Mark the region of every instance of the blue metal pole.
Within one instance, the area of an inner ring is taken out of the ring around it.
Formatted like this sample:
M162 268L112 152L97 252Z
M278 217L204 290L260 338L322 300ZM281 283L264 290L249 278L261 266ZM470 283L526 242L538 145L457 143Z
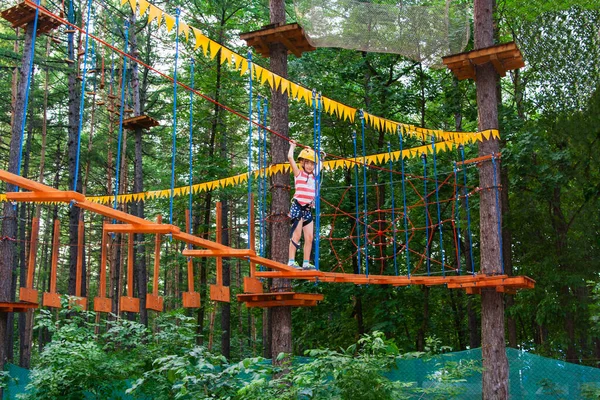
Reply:
M399 135L400 149L401 169L402 183L403 205L403 214L405 234L405 250L406 254L407 274L409 278L411 273L410 262L409 239L408 228L407 205L406 199L405 176L405 169L403 153L403 138L401 132Z
M361 224L359 212L359 185L358 168L358 164L355 162L354 164L355 180L355 202L356 220L357 242L357 247L358 249L357 254L357 258L358 272L360 272L361 266ZM357 156L357 141L356 132L353 132L352 136L353 142L353 153L354 159L356 162Z
M91 0L88 0L87 7L86 29L85 36L85 41L83 65L83 73L80 97L79 117L79 121L77 135L77 148L75 164L73 191L77 191L77 187L79 171L81 139L81 134L84 110L85 92L87 77L87 58L89 42L89 26L91 6Z
M363 166L363 194L364 214L365 236L365 267L366 277L369 273L368 254L368 226L367 203L367 173L365 141L365 124L364 113L361 109L360 113L361 125L362 146Z
M453 167L455 182L455 190L456 206L455 204L456 209L455 216L457 224L456 231L457 229L457 269L458 275L460 275L461 269L461 254L460 250L461 236L460 209L459 188L457 178L458 180L457 173L457 165L455 161Z
M439 238L441 257L442 269L442 273L445 278L445 252L443 244L443 229L441 217L441 211L439 199L439 189L437 171L437 161L435 143L435 138L433 134L431 137L432 145L434 172L435 187L437 210L438 224Z
M252 124L253 112L252 104L253 100L253 80L252 59L252 55L249 50L247 60L248 58L249 78L249 111L248 115L249 119L248 146L248 186L247 190L248 212L248 249L252 248L251 247L250 241L251 235L251 226L250 222L251 218L252 186L252 138L253 128Z
M118 146L117 152L115 184L115 191L113 207L116 211L117 206L117 202L119 189L119 181L121 158L121 148L122 144L123 124L124 106L125 90L125 86L127 71L127 58L124 56L123 63L121 90L120 117L119 118ZM129 25L128 21L125 21L124 28L125 39L124 48L124 53L127 53L128 41L128 31Z
M393 254L394 266L395 274L398 275L397 258L396 228L395 213L395 196L394 191L393 176L392 171L393 167L391 151L391 145L389 141L387 144L389 159L389 168L390 186L391 196L392 206L391 204L392 210L391 216L393 231Z
M176 21L175 25L176 35L175 60L173 82L174 99L173 102L173 122L172 145L171 179L170 201L169 214L169 219L171 225L173 222L173 205L174 197L175 175L176 142L177 120L177 71L178 57L179 39L178 41L179 33L179 28L178 30L179 23L180 9L176 8Z
M493 166L493 179L495 194L495 199L497 215L497 225L500 247L499 251L500 253L501 269L503 275L504 273L503 245L502 231L501 220L501 213L499 197L499 193L497 179L497 170L496 159L493 153L491 158Z
M461 154L462 165L463 171L463 181L464 185L463 188L465 196L465 201L467 216L467 230L469 246L469 250L471 263L471 273L475 275L473 252L471 228L470 208L469 205L469 195L467 185L466 167L464 163L465 159L464 151L464 147L461 145L459 145L459 149Z
M189 217L190 221L188 234L192 234L192 209L193 191L192 193L193 185L193 108L194 74L194 68L195 60L191 57L190 64L190 71L191 79L190 86L191 88L190 93L189 116L189 206Z
M36 8L35 13L32 37L31 50L31 56L28 69L27 76L27 82L25 92L25 97L23 109L23 116L21 126L18 160L17 165L17 175L20 175L21 171L22 155L23 152L24 132L26 124L29 96L31 84L31 78L33 70L33 62L35 54L35 44L37 32L38 19L39 15L39 10L40 9ZM39 7L39 0L36 1L36 3Z
M427 274L430 275L430 266L429 243L429 225L428 206L428 202L427 197L428 199L427 184L427 158L425 152L421 156L423 164L424 184L424 196L423 194L424 201L425 223L425 253L427 270Z

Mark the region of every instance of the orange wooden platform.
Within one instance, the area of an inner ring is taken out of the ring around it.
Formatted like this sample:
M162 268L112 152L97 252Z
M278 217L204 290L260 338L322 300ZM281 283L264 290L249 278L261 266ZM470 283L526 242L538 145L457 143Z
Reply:
M506 71L521 68L525 66L520 50L514 42L510 42L481 49L479 49L448 56L442 58L443 63L450 69L459 80L470 79L476 79L475 66L482 65L491 62L499 75L506 76Z
M143 129L148 129L152 127L158 126L160 125L158 121L148 116L144 115L128 118L123 121L123 129L134 129L138 128Z
M37 308L39 304L35 303L15 302L0 302L0 312L25 312L31 309Z
M37 6L33 2L25 1L13 7L3 10L0 14L3 18L10 22L13 28L24 27L35 19L36 10ZM45 7L40 7L38 15L37 34L41 35L53 30L62 25L62 22L54 18L51 13L45 11Z
M270 44L275 43L281 43L288 49L288 53L291 53L298 57L304 52L316 50L308 41L302 27L296 23L283 25L273 24L267 26L262 29L250 32L240 34L240 38L246 41L248 46L254 47L257 52L264 57L270 57Z
M239 294L237 295L238 301L246 303L246 307L263 307L263 308L284 306L305 307L316 306L317 302L323 300L324 296L323 294L302 293L288 292L281 292L277 293L261 293Z

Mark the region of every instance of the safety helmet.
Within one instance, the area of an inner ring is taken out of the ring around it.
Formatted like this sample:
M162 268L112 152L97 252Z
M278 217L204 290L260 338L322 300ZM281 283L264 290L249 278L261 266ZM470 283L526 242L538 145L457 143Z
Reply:
M303 148L298 157L298 160L303 159L311 161L316 163L315 151L310 148Z

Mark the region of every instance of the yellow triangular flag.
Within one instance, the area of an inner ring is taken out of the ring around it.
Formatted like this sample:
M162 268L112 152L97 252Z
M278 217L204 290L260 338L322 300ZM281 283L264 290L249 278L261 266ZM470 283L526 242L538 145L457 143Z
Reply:
M204 51L205 57L207 53L208 41L209 39L201 33L201 31L194 27L192 27L192 30L195 36L195 43L194 50L196 50L201 46L202 46Z
M282 79L281 76L274 74L274 79L275 87L276 91L280 86L281 80Z
M166 13L164 15L165 24L168 32L170 32L175 24L176 21L175 17L172 16Z
M267 80L271 74L271 72L265 69L263 69L261 77L261 84L264 84ZM271 75L271 79L272 81L272 77Z
M133 13L135 14L136 8L136 0L129 0L129 3L131 7Z
M331 101L330 99L326 97L322 97L323 107L323 111L324 109L325 113L329 113L329 110L331 105Z
M139 14L140 16L144 14L147 10L149 5L149 2L146 0L138 0L139 8Z
M121 0L121 6L122 6L129 1L127 0Z
M268 82L272 90L274 87L274 76L276 75L269 71L268 76Z
M298 92L299 86L293 82L290 82L291 93L291 97L294 99L297 99L298 97Z
M290 82L286 79L285 78L281 78L281 92L282 94L287 92L287 93L289 97L289 86Z
M243 57L235 53L234 52L235 60L235 71L240 70L241 65Z
M157 20L158 27L160 27L162 11L152 4L150 4L148 14L148 21L149 25L154 19L158 19Z
M184 22L181 21L179 24L179 35L181 35L181 33L184 33L187 41L189 40L189 25L188 25Z
M221 58L220 62L221 64L225 62L226 59L228 62L228 64L231 64L232 60L232 55L233 55L232 51L224 47L222 47L221 50Z
M248 70L249 63L248 62L246 58L243 58L241 64L240 72L240 76L244 75Z
M258 82L265 70L262 67L255 64L252 64L253 73L252 75Z
M218 52L221 48L222 46L216 42L212 40L209 40L210 46L210 57L212 61L216 56Z

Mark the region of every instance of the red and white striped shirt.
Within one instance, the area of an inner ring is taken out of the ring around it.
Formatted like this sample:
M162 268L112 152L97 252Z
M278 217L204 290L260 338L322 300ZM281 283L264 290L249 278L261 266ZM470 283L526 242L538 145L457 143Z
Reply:
M315 199L316 183L314 174L308 174L303 170L301 169L299 174L294 178L295 184L295 192L294 197L298 202L299 204L304 205L311 203Z

